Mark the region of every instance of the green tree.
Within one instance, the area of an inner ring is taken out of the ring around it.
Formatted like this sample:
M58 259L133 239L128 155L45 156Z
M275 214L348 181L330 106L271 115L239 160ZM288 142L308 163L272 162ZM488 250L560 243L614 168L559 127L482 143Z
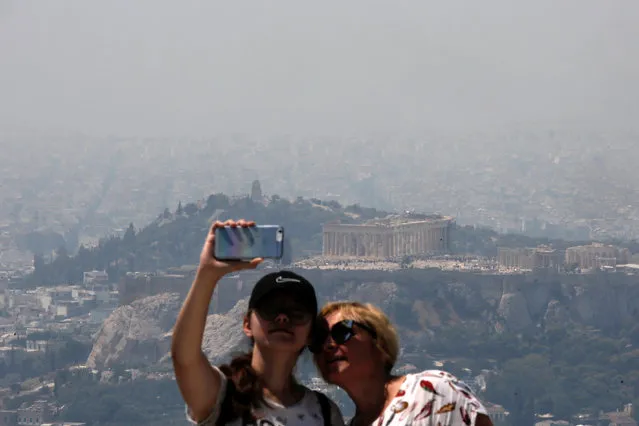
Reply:
M195 215L198 211L198 208L196 204L194 203L189 203L184 207L184 211L187 216L191 216Z
M133 223L130 223L122 239L123 244L128 247L132 247L135 243L136 237L136 231L134 226Z

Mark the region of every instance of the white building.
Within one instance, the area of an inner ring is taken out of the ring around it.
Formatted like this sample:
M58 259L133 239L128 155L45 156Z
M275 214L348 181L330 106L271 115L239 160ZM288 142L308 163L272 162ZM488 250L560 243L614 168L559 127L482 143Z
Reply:
M101 271L93 270L95 271L84 272L83 277L83 285L88 286L99 283L108 283L109 279L108 275L105 271Z

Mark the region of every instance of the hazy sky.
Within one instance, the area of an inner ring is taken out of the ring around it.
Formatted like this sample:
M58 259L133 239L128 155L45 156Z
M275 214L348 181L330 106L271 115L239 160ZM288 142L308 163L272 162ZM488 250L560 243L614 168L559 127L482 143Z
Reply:
M385 1L216 1L167 0L52 1L0 0L0 124L54 127L99 134L195 136L234 131L273 133L369 134L379 132L418 135L431 126L458 128L522 121L567 120L636 124L639 118L639 6L638 0L432 1L417 0Z

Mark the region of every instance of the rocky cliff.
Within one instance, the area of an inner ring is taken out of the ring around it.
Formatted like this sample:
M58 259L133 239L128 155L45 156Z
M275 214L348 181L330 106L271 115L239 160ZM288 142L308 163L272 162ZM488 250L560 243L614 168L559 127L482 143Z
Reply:
M314 282L321 304L331 300L354 300L376 304L389 314L399 329L402 342L417 345L431 343L442 326L466 324L481 328L488 332L542 330L549 326L561 326L570 322L604 330L639 322L639 276L615 274L571 275L542 274L520 275L489 275L443 272L438 270L366 271L323 271L318 269L298 271ZM170 333L182 300L178 294L168 293L145 298L119 308L104 322L87 362L92 368L104 368L121 363L131 366L140 366L167 360L170 343ZM246 348L246 340L240 326L246 307L251 285L238 286L228 285L218 288L221 303L220 314L209 315L204 340L204 351L214 363L226 362L232 354Z
M148 297L118 308L104 321L98 333L87 361L88 367L102 369L116 365L124 361L129 366L147 365L156 362L161 359L170 348L170 334L166 334L172 327L181 303L180 295L171 293L167 293Z
M105 320L96 338L87 362L91 368L102 369L120 365L131 367L142 367L158 362L168 361L171 342L171 330L174 324L182 302L181 295L174 293L166 293L141 299L117 309ZM247 299L239 300L234 308L224 314L213 314L208 316L203 345L204 351L214 364L225 361L235 352L242 349L242 343L246 341L240 325L248 304Z
M497 275L410 269L397 271L328 271L314 270L300 271L314 283L323 299L347 299L367 301L381 305L401 328L408 328L434 331L441 326L465 322L476 322L496 331L503 330L520 331L568 321L603 330L619 328L639 321L639 275L603 272L585 275L562 275L550 273L541 273L522 275Z

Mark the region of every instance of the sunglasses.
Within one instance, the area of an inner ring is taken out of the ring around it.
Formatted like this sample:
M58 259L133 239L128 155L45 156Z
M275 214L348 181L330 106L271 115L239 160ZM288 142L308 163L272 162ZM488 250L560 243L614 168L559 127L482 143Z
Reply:
M350 340L356 334L355 326L367 331L374 338L378 337L375 330L365 324L352 320L343 320L333 325L329 330L327 327L317 329L313 338L313 343L309 345L309 349L311 352L316 354L321 352L328 337L330 336L335 343L339 345L343 344Z
M267 321L274 321L280 314L284 314L289 320L292 325L302 325L312 321L313 314L303 307L297 306L281 306L281 305L265 303L255 309L255 310L259 317Z

